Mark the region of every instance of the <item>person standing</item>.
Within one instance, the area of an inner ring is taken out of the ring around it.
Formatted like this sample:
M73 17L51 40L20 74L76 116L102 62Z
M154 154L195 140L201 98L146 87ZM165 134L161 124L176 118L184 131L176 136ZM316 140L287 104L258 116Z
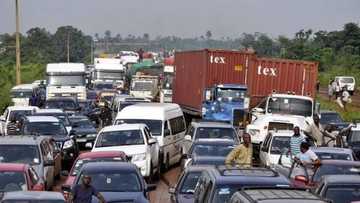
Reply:
M234 164L236 165L240 165L251 166L252 164L253 151L253 147L251 143L251 138L250 134L246 133L244 133L242 137L243 139L243 143L234 148L227 156L225 162L226 165L230 166Z
M331 80L328 85L328 93L329 101L331 101L332 97L334 94L334 87L333 86L334 80Z
M347 86L345 86L342 88L342 92L341 99L343 103L344 109L346 111L347 111L346 107L348 103L351 103L351 100L349 92L347 90Z
M140 64L143 60L143 56L144 52L142 48L141 47L138 51L139 58L139 62Z
M300 134L300 128L297 126L295 126L293 130L294 132L294 133L290 139L290 152L292 156L292 157L296 157L301 151L300 152L300 147L301 143L306 141L304 136Z
M105 199L104 198L91 184L91 177L87 175L84 175L82 179L82 184L78 184L73 187L71 194L71 199L73 203L91 203L92 201L92 196L96 196L98 199L100 203L105 203Z
M37 97L35 90L34 92L33 90L32 95L29 99L29 106L37 106L38 104L38 95Z
M316 154L311 150L309 144L305 142L302 142L300 146L300 153L294 158L295 160L296 161L304 165L310 165L319 166L320 164L320 160Z
M321 146L324 145L324 141L323 134L324 129L322 127L320 123L320 120L318 115L314 115L313 118L313 122L309 127L308 133L304 133L309 137L310 137L315 141L317 145Z

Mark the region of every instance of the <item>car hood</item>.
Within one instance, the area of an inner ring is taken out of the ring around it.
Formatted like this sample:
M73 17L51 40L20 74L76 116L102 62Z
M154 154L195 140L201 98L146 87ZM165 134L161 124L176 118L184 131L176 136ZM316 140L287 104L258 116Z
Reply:
M125 146L121 146L105 147L101 147L93 148L92 152L93 150L94 152L98 151L120 151L124 152L127 156L131 156L136 154L145 153L146 151L146 145L123 145Z
M308 122L311 120L310 117L306 118L302 116L291 115L283 114L271 114L269 115L262 115L257 118L253 123L254 125L258 125L262 126L264 125L268 125L269 122L290 123L294 124L294 126L298 126L303 130L307 130L307 129L311 123Z
M224 165L226 157L216 156L194 156L192 159L192 165Z
M148 203L149 201L145 199L145 198L142 192L105 192L99 191L103 196L106 202L125 202L144 203ZM93 196L92 201L92 203L97 203L99 202L97 198Z
M177 202L184 203L193 203L194 201L194 195L192 194L178 194L177 200L179 201Z

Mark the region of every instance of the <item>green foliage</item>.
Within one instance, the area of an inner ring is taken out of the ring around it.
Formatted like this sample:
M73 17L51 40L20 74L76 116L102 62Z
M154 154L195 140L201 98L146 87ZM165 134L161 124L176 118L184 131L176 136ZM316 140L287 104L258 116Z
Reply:
M339 112L342 117L345 121L350 122L354 120L355 119L360 119L360 109L350 105L347 106L347 111L345 111L338 106L335 102L336 101L329 101L327 100L329 99L318 96L317 99L317 101L321 103L321 109L324 110L330 110Z

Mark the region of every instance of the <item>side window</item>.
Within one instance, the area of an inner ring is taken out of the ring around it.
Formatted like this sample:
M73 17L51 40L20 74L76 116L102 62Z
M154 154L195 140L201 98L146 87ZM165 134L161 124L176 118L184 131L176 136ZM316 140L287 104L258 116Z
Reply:
M185 131L185 125L184 120L182 116L177 117L172 119L170 119L170 123L171 129L172 134L177 134L181 132Z
M29 175L33 185L37 184L39 180L39 178L35 171L32 167L30 167L28 173L29 171Z

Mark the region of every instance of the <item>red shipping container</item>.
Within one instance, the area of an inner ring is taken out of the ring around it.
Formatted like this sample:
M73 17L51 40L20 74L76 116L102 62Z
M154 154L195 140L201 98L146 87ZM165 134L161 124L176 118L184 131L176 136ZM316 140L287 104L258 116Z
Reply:
M178 104L190 110L201 112L201 107L203 94L203 90L212 86L215 84L246 84L246 76L249 62L255 58L255 54L251 53L237 51L213 50L206 50L179 52L175 52L175 78L173 88L173 102Z

